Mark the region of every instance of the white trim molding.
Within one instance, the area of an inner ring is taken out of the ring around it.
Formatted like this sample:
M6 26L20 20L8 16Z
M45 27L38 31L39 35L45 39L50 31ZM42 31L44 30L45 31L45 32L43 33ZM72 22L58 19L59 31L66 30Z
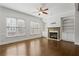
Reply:
M75 45L79 45L79 42L75 42Z

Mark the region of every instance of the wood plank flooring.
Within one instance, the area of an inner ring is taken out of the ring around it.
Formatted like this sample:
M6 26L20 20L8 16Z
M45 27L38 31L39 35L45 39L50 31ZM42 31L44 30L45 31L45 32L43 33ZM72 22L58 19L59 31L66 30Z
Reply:
M20 42L12 43L13 44L1 45L0 48L0 56L73 56L77 55L78 57L79 53L79 46L75 46L73 42L59 41L49 40L45 38L37 38L39 39L28 40Z

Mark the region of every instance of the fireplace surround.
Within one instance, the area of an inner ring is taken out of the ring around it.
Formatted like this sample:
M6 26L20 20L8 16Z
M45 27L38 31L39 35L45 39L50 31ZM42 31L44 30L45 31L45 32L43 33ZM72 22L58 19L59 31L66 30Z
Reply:
M50 27L52 28L48 28L48 37L51 39L60 40L60 27Z

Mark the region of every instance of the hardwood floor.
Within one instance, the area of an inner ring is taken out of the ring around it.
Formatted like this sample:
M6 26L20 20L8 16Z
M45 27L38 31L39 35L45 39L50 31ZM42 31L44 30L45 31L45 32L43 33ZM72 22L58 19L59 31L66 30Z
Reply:
M75 46L73 42L59 41L49 40L44 38L40 38L38 39L28 40L20 42L9 44L0 46L0 55L3 56L73 56L77 55L78 57L79 53L79 46Z

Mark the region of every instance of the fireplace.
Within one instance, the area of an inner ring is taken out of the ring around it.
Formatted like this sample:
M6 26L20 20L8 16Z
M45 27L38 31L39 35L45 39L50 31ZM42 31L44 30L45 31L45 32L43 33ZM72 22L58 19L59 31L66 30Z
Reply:
M50 38L57 39L57 34L59 33L55 32L49 32Z
M60 39L60 28L58 27L54 27L52 28L48 28L48 37L52 39Z

